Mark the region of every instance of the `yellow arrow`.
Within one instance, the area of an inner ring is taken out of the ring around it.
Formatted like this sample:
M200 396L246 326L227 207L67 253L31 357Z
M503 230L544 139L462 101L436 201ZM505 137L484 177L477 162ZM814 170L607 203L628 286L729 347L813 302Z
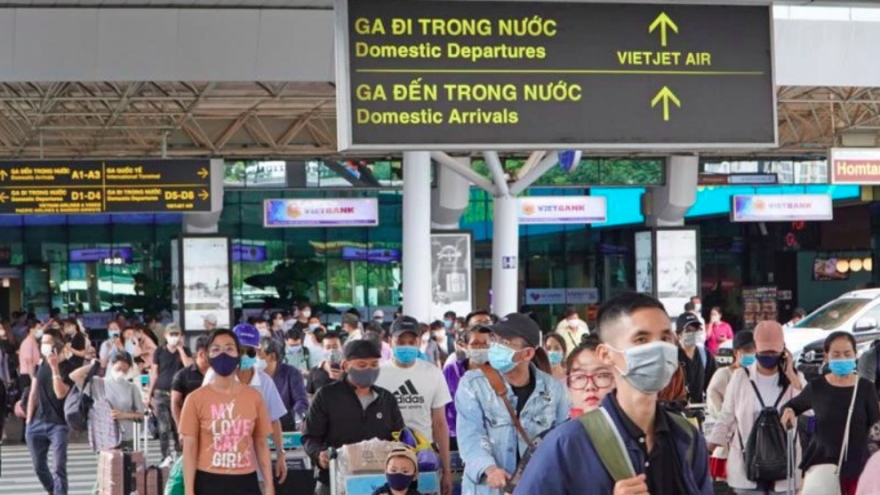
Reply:
M5 181L9 174L4 170L0 170L0 180L4 180Z
M0 203L6 203L6 202L9 198L9 196L4 192L0 192Z
M661 47L667 47L667 28L677 34L679 31L677 26L665 12L661 12L655 20L650 25L648 29L648 33L653 33L659 27L660 31Z
M209 173L209 171L205 168L203 167L199 169L197 173L200 178L204 179L208 177Z
M206 200L208 199L210 195L209 194L206 190L202 190L199 194L200 199L202 200Z
M681 104L679 100L668 87L664 86L657 94L651 102L651 107L654 108L662 101L663 105L663 121L669 121L669 105L670 101L676 106L681 108Z

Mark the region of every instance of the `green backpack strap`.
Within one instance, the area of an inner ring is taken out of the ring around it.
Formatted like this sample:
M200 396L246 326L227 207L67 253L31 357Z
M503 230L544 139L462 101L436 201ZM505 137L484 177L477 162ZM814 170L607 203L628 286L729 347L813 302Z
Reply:
M694 450L695 446L694 437L694 427L687 418L681 415L670 412L666 413L685 432L688 437L688 447L686 455L689 465L693 466L694 456L695 458Z
M616 427L605 409L601 408L582 415L579 420L583 426L603 465L615 482L631 478L636 475L622 439Z

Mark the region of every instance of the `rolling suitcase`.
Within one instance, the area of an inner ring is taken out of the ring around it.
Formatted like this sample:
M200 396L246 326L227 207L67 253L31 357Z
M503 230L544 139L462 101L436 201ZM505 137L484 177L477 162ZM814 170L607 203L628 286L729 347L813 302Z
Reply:
M168 480L169 474L169 468L165 468L153 465L146 468L144 472L144 492L138 492L138 495L163 495L165 491L165 486Z
M97 471L98 490L97 495L129 495L133 493L145 494L147 476L146 469L147 447L144 425L135 424L133 437L134 443L132 451L118 449L104 450L99 453Z
M118 450L108 450L100 452L97 465L98 495L129 495L134 492L143 493L143 487L145 464L143 453Z

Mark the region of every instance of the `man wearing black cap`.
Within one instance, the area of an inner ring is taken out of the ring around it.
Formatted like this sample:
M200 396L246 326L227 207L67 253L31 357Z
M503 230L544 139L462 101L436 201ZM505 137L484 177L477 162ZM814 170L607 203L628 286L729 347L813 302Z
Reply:
M377 385L392 392L396 399L406 424L426 437L430 442L438 444L443 470L442 494L446 495L451 492L452 486L450 466L449 431L445 413L446 405L453 401L441 369L426 361L419 358L419 323L414 317L402 316L394 321L391 326L392 348L392 360L382 366Z
M390 392L375 385L380 372L381 352L371 340L358 339L349 341L344 348L343 374L340 379L319 389L310 406L305 422L303 441L305 451L319 468L318 484L315 495L330 495L328 449L376 438L383 440L392 440L392 433L401 430L405 425L395 398Z
M681 314L678 318L676 327L680 347L679 360L685 370L685 381L688 392L688 400L690 404L696 404L705 403L708 385L717 368L717 364L714 357L701 345L696 344L703 326L698 317L692 313L687 312Z
M522 456L539 434L568 420L570 401L567 391L558 379L537 369L531 361L544 352L540 347L542 332L535 321L525 315L514 313L500 320L490 328L493 333L489 350L489 366L467 372L459 385L455 399L457 414L457 432L460 454L465 465L462 492L471 495L502 495Z

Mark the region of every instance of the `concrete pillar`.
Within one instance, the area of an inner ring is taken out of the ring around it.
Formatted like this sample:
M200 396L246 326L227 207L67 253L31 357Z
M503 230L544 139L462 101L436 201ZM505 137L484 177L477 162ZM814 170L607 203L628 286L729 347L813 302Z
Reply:
M518 265L519 259L518 202L516 197L504 196L496 196L494 199L492 257L492 311L499 316L503 316L518 311Z
M431 229L431 213L430 204L427 200L431 194L431 161L429 152L404 152L403 157L403 232L402 259L404 307L404 313L421 321L428 321L431 315L432 280L431 243L430 239Z
M699 160L697 156L674 155L667 157L666 168L666 185L646 192L643 202L643 209L646 225L652 227L684 226L685 213L695 204L699 173Z
M470 181L457 174L445 166L438 164L435 171L437 185L431 192L431 224L433 229L442 230L455 230L459 228L461 215L467 207L470 199ZM470 167L470 157L455 157L456 161L467 167Z

